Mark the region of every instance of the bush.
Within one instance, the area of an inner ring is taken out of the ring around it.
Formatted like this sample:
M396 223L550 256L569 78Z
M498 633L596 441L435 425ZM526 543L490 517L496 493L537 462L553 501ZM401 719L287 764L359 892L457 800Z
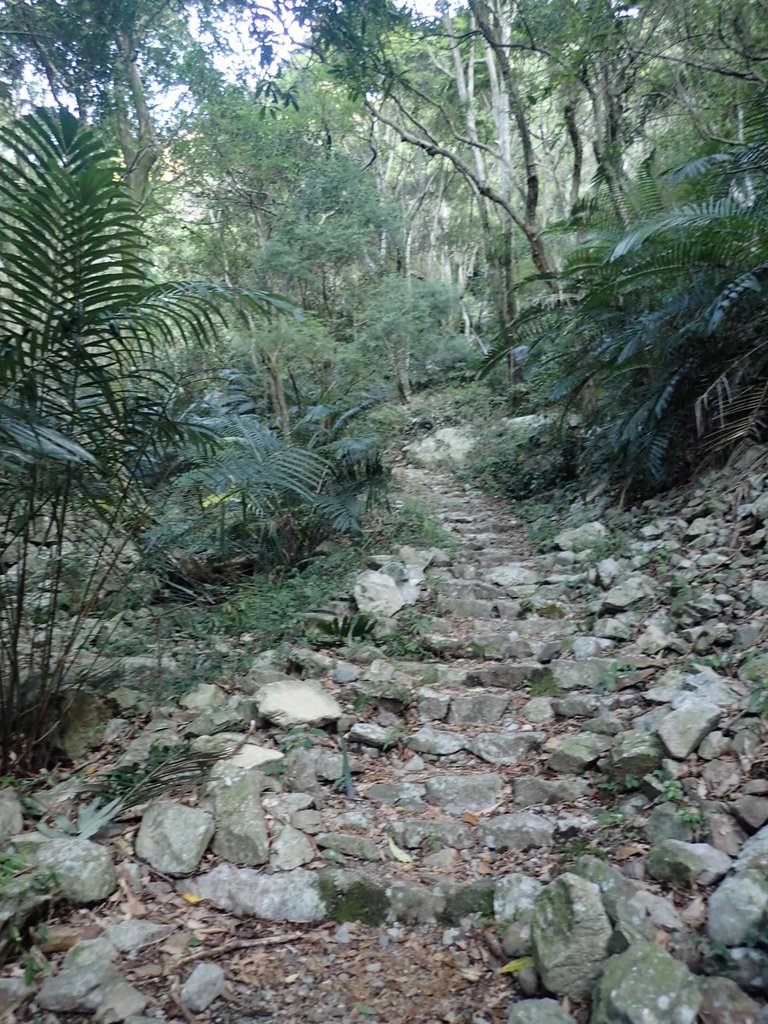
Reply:
M515 429L502 426L485 431L481 440L470 453L467 460L467 471L472 481L491 493L508 498L526 499L556 488L573 479L577 470L578 441L574 434L564 434L554 423L545 423L531 430Z

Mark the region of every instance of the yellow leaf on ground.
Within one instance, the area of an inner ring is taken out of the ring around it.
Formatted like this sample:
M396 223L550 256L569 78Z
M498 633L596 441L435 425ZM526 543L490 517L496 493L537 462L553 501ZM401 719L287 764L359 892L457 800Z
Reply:
M534 965L533 957L529 956L523 956L511 960L500 969L500 973L505 974L513 974L530 967Z
M186 892L182 894L182 898L188 903L192 905L196 905L202 902L202 897L196 894L190 892Z
M399 863L413 863L413 857L398 846L390 836L387 843L391 854Z

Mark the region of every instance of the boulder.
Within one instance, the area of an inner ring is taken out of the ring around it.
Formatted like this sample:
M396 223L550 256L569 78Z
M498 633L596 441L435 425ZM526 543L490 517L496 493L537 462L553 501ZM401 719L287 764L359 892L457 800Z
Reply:
M561 550L579 551L593 548L603 543L609 537L609 530L605 525L599 522L590 522L578 527L564 530L554 537L554 544Z
M701 993L695 978L685 966L674 959L658 945L650 942L638 942L621 954L610 959L597 987L590 1024L694 1024L701 1000Z
M711 940L731 947L746 945L756 932L768 925L768 877L762 872L755 869L748 869L726 878L712 894L708 903L707 932Z
M335 698L324 689L320 683L307 680L276 681L261 688L256 697L258 711L265 719L285 728L296 726L313 726L318 727L338 720L344 713Z
M353 590L354 597L359 611L368 615L389 618L395 615L408 603L404 594L396 582L387 574L374 570L367 570L356 578Z
M564 873L546 887L536 901L532 921L532 935L535 963L545 988L556 994L579 998L587 994L600 973L607 957L612 928L604 908L598 886L572 873Z
M528 812L498 815L483 823L480 830L483 844L490 849L521 851L548 847L552 845L554 825L542 816Z
M528 1000L514 1004L510 1010L507 1020L507 1024L574 1024L574 1018L564 1010L556 1001L548 999Z
M670 712L660 723L657 730L665 747L671 756L681 760L687 758L699 745L704 738L719 722L723 711L717 705L697 700L691 700L677 709Z
M225 972L219 965L211 963L199 963L195 967L189 977L180 989L179 996L181 1002L186 1009L193 1013L202 1013L217 999L223 990L225 982Z
M706 843L690 843L668 838L652 849L647 860L649 874L657 880L675 883L710 885L720 880L730 870L732 862L730 857Z
M425 782L427 799L432 803L442 807L446 812L460 814L466 811L478 811L494 805L499 800L503 784L503 778L495 773L475 773L467 775L454 774L429 778Z
M263 779L262 775L245 769L234 773L231 777L219 779L209 784L208 791L215 817L214 852L224 859L247 867L265 863L269 856L269 842L267 825L261 802Z
M195 871L214 833L214 819L212 815L204 811L184 805L172 800L159 800L150 806L143 816L135 844L136 854L158 870L174 876L188 875Z
M215 907L232 912L239 917L254 917L266 920L279 921L311 922L323 920L327 914L326 905L322 895L318 874L301 869L269 875L251 868L238 868L228 864L220 864L209 872L183 883L183 889L209 901Z

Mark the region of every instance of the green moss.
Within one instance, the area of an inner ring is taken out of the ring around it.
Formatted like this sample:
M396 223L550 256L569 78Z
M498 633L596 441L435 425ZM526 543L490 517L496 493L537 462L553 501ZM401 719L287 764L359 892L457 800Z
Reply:
M453 925L457 924L466 916L475 914L487 919L492 919L494 912L494 883L490 881L478 881L461 887L450 893L446 894L446 903L440 918L441 922Z
M320 890L328 910L329 917L338 923L353 921L359 921L366 925L375 926L381 924L385 920L388 904L385 891L374 884L361 880L354 881L344 889L339 889L331 877L322 874L319 879Z

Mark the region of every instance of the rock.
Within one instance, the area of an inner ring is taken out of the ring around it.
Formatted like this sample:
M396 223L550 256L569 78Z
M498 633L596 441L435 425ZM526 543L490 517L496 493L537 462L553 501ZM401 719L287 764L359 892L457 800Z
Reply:
M149 1002L149 998L122 978L106 990L103 1000L99 1006L95 1018L97 1024L113 1024L128 1020L141 1013Z
M628 774L639 778L655 770L660 764L662 753L657 740L652 734L634 730L630 730L619 734L615 739L612 746L610 756L611 765L614 775L622 779Z
M363 836L350 835L335 831L320 833L315 837L318 845L323 849L362 860L377 862L381 862L382 855L378 845L374 840Z
M341 718L343 711L334 697L325 691L319 683L301 680L273 682L261 688L255 696L259 712L265 719L285 728L296 726L321 726L330 722L334 722Z
M472 833L468 827L462 823L449 821L432 821L421 819L399 819L391 822L390 829L395 842L406 849L414 849L424 845L431 847L440 845L462 850L470 849L474 844Z
M657 730L665 747L671 756L683 760L696 749L701 741L719 721L722 713L721 709L716 705L697 700L693 700L670 712L660 723Z
M387 574L373 570L367 570L356 578L353 592L357 606L360 612L372 616L379 616L386 619L395 615L407 604L406 598L398 584Z
M768 607L768 581L762 580L753 580L750 593L752 600L762 608Z
M651 578L642 574L637 573L629 576L622 582L614 586L603 595L599 602L599 614L622 612L648 598L654 595L654 586Z
M219 966L212 963L198 963L195 967L187 980L180 989L179 996L181 1002L191 1013L200 1013L206 1010L219 996L223 990L225 982L225 971Z
M326 905L321 893L319 874L301 869L269 875L251 868L238 868L228 864L220 864L209 872L183 883L183 890L198 895L220 909L230 911L239 917L251 916L265 920L307 922L323 920L326 915Z
M475 755L492 764L516 764L529 755L540 748L545 738L542 732L519 732L485 733L479 735L470 741L470 748Z
M768 877L758 869L748 869L732 875L724 880L710 897L708 906L707 933L712 940L730 947L746 945L754 933L768 924Z
M12 788L0 789L0 847L4 847L10 838L22 832L23 826L23 817L21 803L16 793Z
M348 740L368 746L385 750L397 744L400 737L400 730L395 726L386 727L373 723L355 723L348 733Z
M201 683L179 698L179 705L189 710L202 711L220 707L226 702L226 694L220 687L214 684Z
M639 942L621 954L610 959L597 986L590 1024L694 1024L701 999L699 988L693 976L684 965L674 959L659 946L649 942Z
M415 808L423 807L423 798L428 794L425 785L414 783L395 783L376 783L368 787L363 795L368 799L378 803L388 804L394 807Z
M33 988L20 977L0 978L0 1019L12 1021L14 1019L10 1013L22 1002L34 992Z
M554 544L562 550L580 551L590 549L600 545L608 538L609 532L606 526L599 522L589 522L579 527L565 530L554 537Z
M535 776L520 776L514 780L514 802L521 806L532 806L574 802L584 796L588 788L587 780L568 777L561 779L548 780Z
M427 468L431 468L442 464L462 465L477 439L473 432L466 429L453 427L446 427L439 430L429 436L405 446L404 450L409 458L414 464Z
M506 695L482 691L476 691L466 695L454 696L451 702L448 720L450 724L471 725L493 725L499 722L509 703L509 699Z
M572 648L573 657L578 661L591 659L600 657L605 651L613 647L613 642L606 638L594 636L582 636L574 638Z
M118 881L111 853L107 848L89 840L73 837L49 839L37 833L15 837L14 844L28 865L56 873L58 893L75 904L84 904L101 902L113 893L117 887Z
M104 934L106 938L118 952L126 953L132 956L166 936L172 931L171 926L140 919L131 919L108 927Z
M724 977L703 978L700 983L702 994L702 1000L699 1009L699 1021L703 1024L764 1024L767 1018L762 1007L752 999L734 982Z
M57 742L68 758L73 761L80 759L89 751L99 746L103 740L106 724L110 717L109 710L106 703L94 693L84 689L79 689L66 695L58 731Z
M492 849L521 851L551 846L555 827L544 817L528 812L499 815L482 824L480 832L484 845Z
M556 740L557 744L549 756L549 766L553 771L569 774L579 775L586 769L595 763L605 751L608 745L604 737L588 733L581 733Z
M315 849L312 843L304 833L291 825L285 825L272 843L270 857L270 868L275 871L290 871L310 862L315 857Z
M637 884L625 876L620 870L597 857L590 855L581 855L571 868L572 873L585 879L598 887L604 907L610 919L614 922L618 917L617 906L620 900L631 900L637 892Z
M263 776L248 770L241 770L229 778L221 779L211 783L206 791L212 802L215 817L214 852L224 859L245 866L252 866L265 863L269 856L269 842L267 825L261 803L261 794L263 787ZM197 868L198 861L186 873Z
M573 694L566 697L553 700L552 707L558 717L570 719L582 717L589 717L597 713L600 707L600 703L598 699L590 695L583 695Z
M548 999L537 999L516 1003L511 1008L507 1020L507 1024L574 1024L574 1018L564 1010L556 1001Z
M608 953L608 944L612 929L602 903L599 887L572 873L564 873L546 887L536 901L532 921L532 936L536 966L545 987L556 994L578 998L587 994L599 975Z
M520 563L507 563L490 570L485 576L486 581L508 590L523 586L531 586L537 584L540 578L538 574Z
M663 840L672 839L689 842L693 839L693 828L680 814L681 807L671 802L665 802L658 805L651 811L643 828L644 839L653 844Z
M445 719L451 706L451 699L449 695L428 687L423 687L417 691L417 709L421 721L437 720L441 721Z
M116 951L109 942L102 938L79 942L68 952L58 974L45 978L36 998L37 1002L44 1010L71 1012L76 1011L94 1012L103 1003L110 988L124 980L113 963Z
M480 811L497 803L501 794L503 783L502 777L495 773L476 773L467 775L455 774L444 776L435 776L426 780L426 794L429 801L441 807L449 813L462 813L466 811Z
M520 713L525 718L530 722L537 724L551 721L554 717L554 713L552 701L549 697L534 697L523 706Z
M461 734L433 729L432 727L424 726L406 739L406 746L410 749L418 752L442 756L453 754L464 748L466 743L466 738Z
M762 828L744 844L735 866L738 871L748 868L756 868L768 876L768 824Z
M196 808L189 807L172 800L159 800L150 806L143 816L135 844L136 854L158 870L174 876L190 875L196 869L214 833L214 820L212 815Z
M675 908L673 903L644 889L639 889L629 898L620 898L615 903L615 928L611 943L613 952L620 952L639 941L657 941L661 930L671 934L685 932L685 925Z
M236 768L248 769L261 767L266 764L278 762L284 759L284 755L281 751L251 743L245 743L236 754L223 760L222 764Z
M732 864L731 858L706 843L689 843L669 838L651 849L647 862L650 875L657 880L686 884L697 883L701 885L710 885L720 880L729 871Z
M506 956L515 957L530 954L532 947L530 927L534 909L535 901L543 889L542 883L538 879L519 873L514 873L498 878L494 892L494 917L503 930L502 943Z
M737 816L750 830L756 830L768 822L768 798L759 796L745 795L737 799L733 806Z

